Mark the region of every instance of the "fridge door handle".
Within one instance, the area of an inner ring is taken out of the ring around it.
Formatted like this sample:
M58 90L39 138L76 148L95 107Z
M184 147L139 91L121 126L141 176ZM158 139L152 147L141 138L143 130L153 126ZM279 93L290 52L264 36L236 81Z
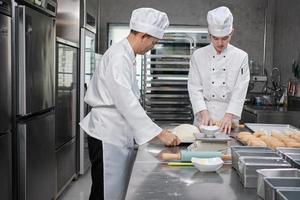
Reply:
M19 163L19 167L20 165L19 172L19 182L20 186L19 190L21 199L20 200L26 199L26 176L27 166L26 162L27 158L26 151L27 153L27 137L26 124L19 124L18 127L18 150L19 154L18 152L19 159L18 157Z
M17 46L16 50L17 64L18 83L17 84L18 89L17 90L19 99L17 105L17 114L20 115L25 115L26 113L26 54L25 50L26 46L26 25L25 6L17 6L15 11L16 19L16 40Z

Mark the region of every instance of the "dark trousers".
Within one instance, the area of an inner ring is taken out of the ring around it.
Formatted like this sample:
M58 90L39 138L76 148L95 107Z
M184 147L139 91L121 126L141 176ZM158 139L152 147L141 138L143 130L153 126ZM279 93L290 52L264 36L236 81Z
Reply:
M104 200L104 186L103 165L103 152L102 141L89 136L88 137L88 141L89 155L91 163L91 173L92 183L90 195L89 200Z

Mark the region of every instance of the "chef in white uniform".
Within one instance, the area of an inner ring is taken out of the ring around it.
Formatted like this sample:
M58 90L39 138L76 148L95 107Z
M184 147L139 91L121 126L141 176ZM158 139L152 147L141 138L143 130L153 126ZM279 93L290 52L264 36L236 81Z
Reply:
M165 30L170 23L166 14L151 8L140 8L133 11L130 22L130 27L131 31L127 38L109 48L103 56L88 87L84 101L92 107L91 111L80 123L81 128L90 136L101 141L103 146L104 195L104 200L119 200L124 199L127 188L128 173L132 164L132 158L134 139L138 145L146 143L156 137L166 146L174 146L180 143L179 139L173 134L167 130L163 130L152 121L147 115L140 104L139 100L140 96L136 78L136 54L144 54L149 50L153 48L158 39L162 39Z
M195 51L192 56L190 64L190 68L188 82L188 90L195 117L194 125L212 125L213 122L218 121L220 128L223 132L230 133L233 120L234 121L239 120L241 115L250 77L249 75L248 58L248 54L242 50L234 46L229 44L234 31L233 26L233 17L230 11L227 7L219 7L208 12L207 17L208 25L208 29L210 36L211 43L208 45Z

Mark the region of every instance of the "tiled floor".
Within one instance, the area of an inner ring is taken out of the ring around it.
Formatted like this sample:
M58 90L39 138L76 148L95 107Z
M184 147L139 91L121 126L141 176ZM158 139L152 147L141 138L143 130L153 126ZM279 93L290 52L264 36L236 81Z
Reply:
M72 181L59 198L59 200L88 200L89 198L90 189L91 183L90 170L88 170L86 174L82 176L78 176L80 177L75 181Z

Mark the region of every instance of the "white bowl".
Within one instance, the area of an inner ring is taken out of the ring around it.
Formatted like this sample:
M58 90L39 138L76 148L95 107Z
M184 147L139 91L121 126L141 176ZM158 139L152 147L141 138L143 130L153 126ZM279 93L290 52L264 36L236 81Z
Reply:
M223 166L224 162L223 161L220 157L210 158L200 158L192 157L191 161L193 164L199 171L204 172L212 172L216 171Z
M207 137L214 137L215 133L219 131L219 127L217 126L207 126L201 125L200 128L201 132L203 132L206 136Z

